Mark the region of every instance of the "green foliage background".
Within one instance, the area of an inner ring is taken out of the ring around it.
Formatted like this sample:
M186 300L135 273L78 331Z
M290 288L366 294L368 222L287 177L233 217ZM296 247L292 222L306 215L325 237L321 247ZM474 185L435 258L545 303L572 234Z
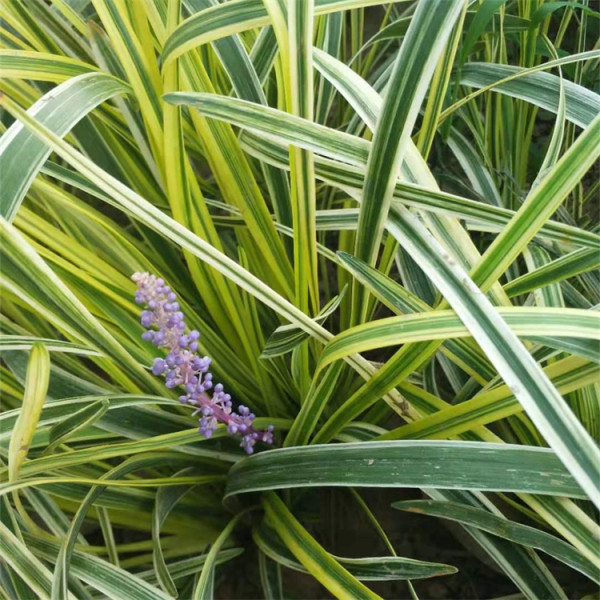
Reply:
M599 579L597 510L600 506L599 320L598 157L600 153L598 14L587 1L465 0L2 0L0 32L1 383L0 582L4 598L144 599L234 597L303 597L376 598L395 593L418 599L422 578L460 576L454 565L420 556L399 556L385 531L390 521L366 500L365 488L386 488L383 498L405 498L395 488L423 489L422 499L396 502L393 508L457 522L473 556L493 564L511 589L528 598L570 598L592 593ZM248 458L223 429L204 441L190 412L149 371L156 350L144 341L130 275L137 270L159 274L176 290L189 325L202 331L201 352L213 358L215 378L258 415L258 426L276 425L276 447ZM333 554L328 534L349 526L340 519L319 520L329 491L379 544L362 543L359 558ZM311 587L293 572L306 573L323 587Z

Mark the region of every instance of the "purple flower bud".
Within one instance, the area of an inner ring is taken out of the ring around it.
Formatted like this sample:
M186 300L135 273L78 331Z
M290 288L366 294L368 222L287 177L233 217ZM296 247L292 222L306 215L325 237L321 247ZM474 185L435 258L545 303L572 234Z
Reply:
M246 435L244 436L243 436L241 445L244 450L245 450L247 454L251 454L255 451L253 447L255 443L255 441L251 436L247 435Z
M153 364L152 371L154 375L161 375L166 369L165 361L164 360L160 358L156 358Z
M169 351L166 358L156 358L151 369L154 375L165 375L165 386L170 389L183 385L186 393L179 396L179 402L197 407L193 414L201 416L199 430L206 438L210 438L216 429L219 422L225 424L228 432L233 435L242 435L241 445L248 454L253 454L255 442L261 441L270 445L273 441L273 425L261 432L256 430L251 426L255 416L246 406L239 406L239 415L232 411L231 395L225 393L222 384L215 385L212 397L205 393L213 387L212 375L209 371L211 361L210 357L200 357L196 354L199 348L198 340L201 334L196 330L186 331L185 319L176 296L161 278L145 273L136 273L131 277L138 287L135 293L135 301L149 309L141 312L140 321L147 330L143 334L141 338Z

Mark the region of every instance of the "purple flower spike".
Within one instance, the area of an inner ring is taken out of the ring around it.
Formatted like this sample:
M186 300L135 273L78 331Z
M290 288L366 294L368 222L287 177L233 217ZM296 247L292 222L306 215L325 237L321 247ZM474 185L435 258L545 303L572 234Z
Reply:
M238 406L238 413L233 412L232 407L231 396L224 391L222 384L213 385L212 375L209 371L211 358L197 356L199 332L195 330L186 331L185 320L176 296L162 279L147 273L136 273L131 278L139 286L135 294L135 302L146 307L140 315L140 321L147 331L142 334L142 339L152 342L155 346L166 348L169 352L165 358L156 358L152 367L153 374L159 376L164 374L166 387L171 389L182 385L186 393L178 397L181 403L197 407L192 415L200 415L199 430L207 439L211 437L219 422L225 423L228 433L242 437L241 447L249 454L253 453L256 442L273 444L273 425L261 432L252 427L255 416L248 407ZM206 393L209 389L213 389L211 397Z

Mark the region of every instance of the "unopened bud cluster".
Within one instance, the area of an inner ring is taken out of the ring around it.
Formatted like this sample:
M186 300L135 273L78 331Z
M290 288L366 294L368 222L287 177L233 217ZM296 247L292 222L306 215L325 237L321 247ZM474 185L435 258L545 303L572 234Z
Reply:
M233 412L231 398L224 390L220 383L213 386L212 375L209 371L211 361L210 357L201 357L197 355L200 333L195 330L187 330L184 317L175 295L162 279L147 273L136 273L131 277L138 287L135 296L136 302L146 308L141 314L141 323L147 329L142 336L143 340L150 341L156 346L170 350L165 358L156 358L152 367L153 375L165 375L165 385L169 388L183 387L185 393L179 397L180 402L197 407L193 415L200 415L200 431L206 438L210 438L219 423L225 424L229 433L241 436L242 440L241 445L248 454L253 453L255 444L259 441L269 444L273 441L273 425L262 431L255 430L252 425L255 416L246 406L239 406L237 413Z

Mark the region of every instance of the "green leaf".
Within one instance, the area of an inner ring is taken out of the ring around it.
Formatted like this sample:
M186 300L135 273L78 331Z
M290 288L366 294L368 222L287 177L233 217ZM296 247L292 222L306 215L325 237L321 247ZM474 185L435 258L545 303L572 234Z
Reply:
M378 300L397 314L401 314L433 310L426 303L396 282L376 269L350 255L343 252L338 252L338 258L360 283L364 285ZM464 370L483 384L495 376L495 371L483 353L478 350L472 342L458 339L444 341L441 351Z
M119 567L119 556L112 525L107 509L103 507L97 507L96 509L98 520L102 533L108 556L108 561Z
M337 389L338 382L343 366L343 362L339 362L330 366L320 380L315 375L302 405L284 442L284 446L290 446L303 445L308 443L310 437L313 432L324 409L332 398Z
M598 18L600 17L600 13L596 12L580 2L574 1L550 1L539 7L533 14L531 18L530 29L534 29L546 18L553 12L564 7L570 7L578 9L586 13L591 16Z
M552 420L552 427L562 432L559 436L554 429L544 432L560 450L560 457L571 465L572 448L582 447L586 476L577 467L575 471L584 483L591 497L598 498L597 486L590 482L599 480L594 476L600 460L593 460L597 450L591 443L589 435L573 417L565 403L530 355L506 326L488 300L472 283L466 274L450 258L445 250L435 245L421 224L408 210L401 208L392 212L389 226L391 231L420 263L470 329L473 336L502 376L507 380L528 413L534 413L537 421L546 419L557 411L567 413ZM378 373L387 378L386 386L379 385L374 394L368 386L378 384L374 378L335 412L318 434L317 441L323 442L342 426L372 404L379 394L398 382L400 375L395 374L397 364L389 362ZM577 432L575 442L565 448L562 437L571 436L573 431ZM401 353L397 353L398 360L405 366L408 362ZM518 353L519 361L514 359Z
M195 428L143 439L74 450L74 451L45 456L27 462L23 467L23 474L31 475L45 471L76 465L85 464L91 460L100 460L106 458L119 457L175 447L184 447L188 444L193 444L204 440L198 436L198 430ZM198 453L205 456L217 457L223 460L233 462L239 458L240 454L217 450L197 448ZM226 436L225 428L219 428L212 437ZM280 420L270 418L269 422L280 424Z
M321 486L428 487L446 489L513 491L561 496L585 497L584 493L553 452L548 448L475 442L431 441L376 442L322 445L271 450L237 462L231 469L227 485L226 497L241 493L263 490Z
M477 6L477 9L466 33L464 41L461 48L460 63L466 62L468 56L471 52L473 47L482 34L486 29L490 21L492 21L494 15L506 2L506 0L492 0Z
M132 407L148 405L149 406L165 404L173 404L173 400L156 396L143 396L116 394L106 394L108 395L74 397L61 400L56 400L46 403L42 408L42 413L38 422L39 427L45 428L66 419L74 413L83 409L90 404L107 400L109 405L109 413L104 416L102 421L107 421L112 411L116 411L117 415L114 419L115 424L124 417L117 416L119 411ZM0 442L4 442L10 437L10 433L18 417L20 409L3 411L0 415ZM137 418L141 419L142 413L137 412ZM50 386L52 386L52 378Z
M356 559L340 557L333 555L331 556L350 572L353 576L362 581L385 581L427 578L453 574L457 572L456 568L444 564L421 561L397 556L365 557ZM274 530L263 522L253 529L253 539L259 548L276 563L291 569L302 572L309 572L302 564L298 562L294 556Z
M516 258L538 231L543 223L555 212L573 188L582 178L600 155L600 116L597 116L562 157L531 191L520 209L488 248L472 274L473 279L481 286L485 287L500 276Z
M42 572L39 581L34 581L32 585L27 584L24 579L17 574L16 569L12 568L5 559L2 571L2 581L8 591L13 594L9 597L16 599L29 596L34 589L38 588L43 589L45 576ZM23 542L23 536L16 519L15 512L6 497L0 500L2 515L1 529L4 536L7 531L9 536L13 535L19 542ZM23 567L27 568L26 562L28 557L22 555L17 551L13 560L23 563ZM33 570L29 569L28 574L33 574ZM0 542L0 547L4 547L4 543ZM6 573L7 571L9 580L6 579ZM2 554L2 550L0 550L0 555Z
M532 188L536 187L549 169L554 167L560 156L561 149L563 145L566 119L566 101L564 81L561 67L558 68L560 84L559 93L559 103L556 115L555 125L553 131L543 162L539 170L536 178L532 184ZM556 50L549 40L543 38L553 57L558 58Z
M32 439L37 427L42 407L46 399L50 370L50 356L44 345L40 343L35 343L32 348L27 369L27 374L22 406L12 431L8 453L8 472L10 481L15 481L18 477L21 466L28 453Z
M170 596L129 572L95 556L76 550L71 555L70 566L72 574L86 583L106 597L124 600L169 600ZM26 541L33 551L46 561L55 562L60 548L59 544L26 534Z
M569 278L581 273L600 268L600 256L597 250L582 248L559 258L510 281L510 282L503 287L510 297L514 297Z
M374 600L380 597L355 578L310 535L276 494L271 492L264 495L262 501L269 524L273 527L286 546L300 563L326 588L333 594L339 598L353 598L357 600L370 599Z
M282 67L284 98L288 112L311 121L313 120L314 104L312 65L312 51L314 0L290 0L286 6L276 0L266 0L265 7L270 16L277 39ZM314 162L311 153L292 146L290 154L292 219L294 246L295 285L296 306L308 313L309 304L314 312L319 306L315 218L316 202L316 193L314 177ZM301 383L305 383L308 357L306 348L299 348L303 368Z
M171 596L177 597L177 588L176 588L165 560L160 537L160 528L177 502L186 494L190 491L191 487L187 485L172 487L163 487L157 490L152 522L153 556L153 564L157 579L163 590ZM179 471L172 477L180 477L195 470L192 466Z
M467 12L467 4L464 2L462 12L456 24L453 28L445 49L440 58L433 75L430 92L424 110L422 124L415 144L425 159L429 156L435 135L438 129L439 117L441 113L452 74L452 69L464 29L464 22Z
M31 552L29 548L17 537L12 533L4 523L0 523L0 555L4 561L16 571L38 598L45 600L49 600L50 596L51 582L52 577L51 573L42 562L37 559ZM64 598L73 598L72 594L68 593Z
M373 132L375 128L375 121L380 118L382 101L378 93L344 64L329 57L329 66L325 69L330 73L325 75L348 101ZM459 261L467 268L478 261L480 255L471 238L457 220L443 216L423 214L422 217L440 243ZM406 150L406 158L402 164L401 175L409 181L415 181L427 187L437 190L438 186L425 161L414 144L409 139ZM508 300L498 284L490 289L491 297L499 304L507 304ZM342 188L360 203L363 197L362 191L358 193L351 193L344 188Z
M490 86L493 91L526 101L555 113L559 111L561 80L556 76L546 73L534 72L540 68L527 70L520 67L490 63L473 63L464 64L461 73L461 84L469 87L482 88ZM600 110L600 96L584 87L568 81L563 82L566 102L565 115L568 120L583 128L589 126ZM541 68L549 68L577 60L597 58L600 53L596 50L562 59L544 64ZM514 78L504 83L497 83L509 77Z
M530 23L529 19L523 18L506 12L502 15L498 14L494 15L494 19L488 23L485 29L485 33L490 33L499 27L501 19L505 32L526 31ZM387 25L370 38L365 47L374 43L391 39L402 38L405 34L410 22L411 17L403 17L394 21ZM465 25L470 26L476 17L478 11L468 9L465 20Z
M46 94L28 110L28 114L45 123L47 127L61 137L67 134L80 120L101 103L118 94L128 93L130 89L128 85L112 76L102 73L87 73L67 80ZM0 214L8 220L12 221L33 180L52 151L46 145L33 135L19 122L14 122L0 140L0 169L3 174L3 183L0 189Z
M93 71L98 71L96 66L68 57L44 52L4 49L0 49L0 78L14 78L30 80L50 81L59 83L67 79Z
M248 512L251 508L238 514L230 521L217 538L213 544L207 556L193 594L192 600L212 600L213 596L214 578L217 557L223 546L237 525Z
M240 32L269 24L269 17L262 0L236 0L225 4L217 5L197 13L183 22L165 42L161 58L163 65L195 47ZM333 12L343 11L354 8L383 4L392 0L315 0L315 15L327 14Z
M597 524L578 506L573 501L545 496L531 496L527 495L523 498L529 507L555 528L563 537L571 543L587 558L593 562L598 562L597 545Z
M123 373L128 373L152 389L162 391L157 380L147 373L140 365L93 315L47 264L14 226L0 216L0 238L7 254L3 265L2 284L18 296L22 297L39 311L51 311L46 317L71 337L87 342L90 346L100 349L103 353L119 360L119 368L105 360L102 365L114 378L133 391L137 391L137 387Z
M259 572L264 596L266 600L283 600L283 595L280 564L272 560L263 552L259 550L258 554L259 566Z
M509 387L505 384L482 392L470 399L455 405L444 408L412 423L404 425L379 436L379 439L431 439L452 437L476 428L521 412L522 408ZM599 366L577 357L569 357L546 366L544 371L561 393L565 394L591 383L598 378ZM402 391L407 398L411 398L411 391L416 394L416 388L406 386Z
M28 350L32 348L34 344L39 343L43 344L48 351L71 353L83 355L101 356L101 353L84 345L58 340L46 338L41 338L33 336L17 335L10 335L0 334L0 352L14 350Z
M481 509L451 502L441 502L433 500L415 500L392 503L392 507L397 509L419 514L424 514L448 519L472 526L517 543L541 550L573 568L581 572L594 581L600 584L600 574L597 567L585 558L570 545L554 536L529 526L514 522Z
M105 487L101 483L92 487L80 504L61 545L55 564L54 575L52 582L52 599L58 600L66 595L67 585L76 539L88 511L98 496L104 491ZM161 455L151 453L140 456L132 457L104 474L101 479L117 479L133 471L156 467L162 462L167 464L169 460L165 454ZM156 597L168 597L157 589ZM117 567L110 565L111 570L116 569L120 571ZM143 587L151 588L146 583ZM132 576L127 574L128 578Z
M162 144L162 107L159 99L162 89L159 70L153 56L146 51L143 38L137 35L127 14L127 8L125 3L108 0L94 0L94 7L99 18L109 37L121 67L126 74L138 103L139 109L143 117L152 151L158 164L162 164L163 153Z
M239 36L233 35L214 42L213 46L231 80L238 97L257 103L268 104L257 72L251 61ZM292 221L289 182L283 170L266 165L262 165L276 215L280 223L287 226L291 225ZM183 0L192 14L215 5L212 0ZM270 52L266 49L260 55L268 60ZM277 50L277 46L274 42L271 46L273 54ZM265 28L264 32L273 33L271 28ZM252 50L257 51L256 43Z
M334 158L360 165L366 164L370 146L368 142L355 136L314 123L291 114L264 106L233 98L211 94L188 92L175 92L164 95L165 102L192 106L207 116L229 122L237 126L259 130L262 138L280 140Z
M284 325L277 328L268 339L261 354L261 358L271 358L285 354L291 351L310 336L295 325ZM347 289L345 286L341 292L327 303L315 318L314 320L320 324L327 320L337 309L343 298Z
M194 485L210 483L223 480L224 475L200 475L196 476L181 476L176 479L168 477L160 478L145 478L134 480L116 481L110 480L106 482L101 479L81 477L82 476L66 477L28 478L14 483L0 483L0 495L5 495L15 491L30 487L51 486L55 489L59 488L61 483L73 486L90 486L101 485L105 487L127 487L134 488L178 486L184 484L190 484ZM192 461L176 453L172 463L188 463Z
M600 115L589 126L550 171L530 193L525 202L506 228L495 238L472 273L473 281L485 290L492 282L496 281L532 238L535 233L560 205L564 198L579 181L600 154ZM527 394L519 399L541 433L558 454L581 484L585 487L594 503L600 506L600 453L585 430L558 394ZM525 367L525 361L520 364Z
M452 28L461 11L463 3L458 1L428 0L419 3L393 67L388 86L393 92L386 95L377 123L367 164L357 231L355 255L369 264L373 264L376 258L399 167L403 159L418 112L434 69Z
M192 557L181 560L167 562L166 565L174 581L197 573L204 563L207 555L203 555L196 555ZM244 548L228 548L219 553L216 563L218 565L228 561L239 556L244 552ZM138 573L137 576L151 583L158 583L155 568Z
M436 310L423 313L415 313L372 321L346 330L329 341L324 348L318 366L319 370L346 355L365 352L373 349L436 339L446 339L470 335L467 328L453 311L445 310ZM584 310L560 308L516 307L503 307L497 309L498 313L517 335L525 338L547 336L581 337L600 341L600 312Z
M480 202L406 182L398 182L395 188L393 204L399 203L422 210L453 216L475 223L484 223L495 231L501 230L514 214L512 210ZM359 169L339 162L335 163L316 156L315 163L316 177L343 189L351 188L359 193L364 183L364 172ZM537 235L564 244L575 244L600 248L600 238L595 233L554 221L547 221ZM258 158L286 168L286 149L283 144L270 141L246 130L242 136L245 147ZM355 209L345 209L330 211L317 211L317 227L322 218L323 226L327 222L331 222L341 229L355 229L359 212ZM303 139L293 133L302 127L302 123L294 122L282 135L287 142L303 144ZM238 124L244 126L249 124L251 116L247 114ZM346 153L344 144L342 160L349 160L350 150ZM348 144L355 146L365 141L357 138ZM320 152L328 152L324 145L314 149ZM343 148L338 144L338 151ZM311 142L319 138L314 137Z
M50 430L49 435L49 445L44 452L49 453L60 444L64 443L69 437L80 431L85 429L95 423L105 414L109 407L109 400L103 399L92 403L76 412L67 418L54 425Z
M501 207L502 203L500 195L492 177L482 160L465 136L453 127L450 131L447 141L449 147L452 151L466 174L472 187L487 203Z
M521 591L526 598L553 598L567 600L566 596L548 568L533 550L524 547L471 526L463 525L466 532L496 563ZM468 493L450 490L436 490L428 488L426 494L436 500L463 504L487 511L500 516L500 512L492 502L482 493Z

